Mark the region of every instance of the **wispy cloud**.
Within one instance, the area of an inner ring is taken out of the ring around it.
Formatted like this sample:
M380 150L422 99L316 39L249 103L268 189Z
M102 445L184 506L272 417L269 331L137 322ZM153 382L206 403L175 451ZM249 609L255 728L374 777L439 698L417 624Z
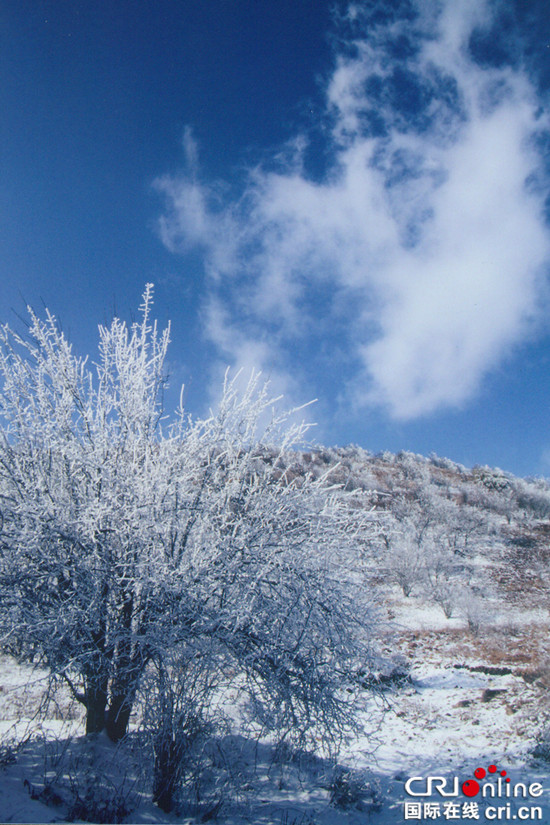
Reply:
M321 179L307 173L311 147L303 134L269 163L250 170L240 196L229 200L223 187L200 179L195 145L190 131L185 136L187 167L180 177L162 177L156 184L167 200L160 227L164 243L174 251L200 246L205 253L207 332L227 361L274 370L282 384L301 375L305 353L316 351L316 370L337 354L346 365L341 393L357 406L383 405L394 418L408 419L465 402L476 394L485 375L533 331L543 294L550 244L543 213L542 174L537 139L548 126L528 77L517 67L476 60L469 46L473 34L492 25L493 6L478 0L448 0L443 4L401 3L398 13L384 13L384 4L351 4L342 25L348 27L325 91L324 131L330 163Z

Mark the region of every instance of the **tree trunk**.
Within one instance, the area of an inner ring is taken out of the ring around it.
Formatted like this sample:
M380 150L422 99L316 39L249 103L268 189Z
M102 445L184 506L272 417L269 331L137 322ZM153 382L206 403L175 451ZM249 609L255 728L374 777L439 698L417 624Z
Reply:
M125 735L127 731L131 712L135 695L135 689L128 685L125 691L122 685L116 693L112 694L105 722L105 727L110 740L116 743L120 741Z
M86 708L86 734L98 733L105 728L105 713L107 702L107 689L100 686L95 685L87 688L85 704Z
M105 728L105 716L108 694L108 664L112 649L107 650L106 641L106 610L98 628L91 632L94 648L85 682L86 734L98 733ZM102 590L103 603L105 603L108 595L108 586L104 584Z
M159 737L155 754L153 784L153 800L165 813L170 813L174 806L174 796L179 783L181 767L181 755L175 741L169 735L163 738Z
M132 642L132 617L134 601L132 594L128 594L121 611L121 637L117 646L114 662L114 672L110 688L110 700L106 720L106 730L109 737L114 743L120 741L126 734L137 688L138 681L144 666L143 657L140 650L135 648Z

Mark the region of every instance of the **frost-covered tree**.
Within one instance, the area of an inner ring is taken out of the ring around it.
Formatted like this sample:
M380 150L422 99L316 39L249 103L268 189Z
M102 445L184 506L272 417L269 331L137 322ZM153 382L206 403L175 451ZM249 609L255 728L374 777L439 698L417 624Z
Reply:
M95 366L76 356L50 313L42 321L32 312L28 335L20 336L5 325L0 331L0 619L3 644L42 661L67 684L86 709L86 732L106 730L114 741L124 736L140 684L158 673L158 707L185 709L184 718L193 719L193 693L200 683L200 714L208 705L208 695L231 683L240 694L249 695L248 709L255 720L289 738L329 741L349 719L348 693L339 689L366 657L372 616L371 596L357 570L357 545L376 530L364 496L331 489L326 476L316 479L304 473L289 474L289 454L304 435L304 425L292 425L287 414L277 414L266 387L254 376L242 394L227 380L218 409L204 420L193 420L180 409L172 420L164 420L162 402L169 331L159 332L151 319L152 288L146 287L140 321L129 328L116 318L108 328L100 327L99 359ZM159 686L177 666L180 691L175 702ZM170 746L160 754L164 765L169 764Z
M475 549L477 539L487 534L489 528L483 515L472 508L441 496L437 488L427 480L424 470L426 465L420 464L421 472L416 473L417 462L412 460L409 454L402 454L399 461L408 464L407 480L414 479L415 487L404 486L386 500L387 517L381 528L383 542L379 559L388 581L400 586L405 596L410 596L414 589L421 590L440 605L447 615L451 615L460 593L468 586L471 571L466 557Z
M415 587L422 582L425 576L425 567L426 547L433 541L433 534L438 524L439 512L426 487L420 487L400 492L388 498L385 506L389 509L381 531L383 540L381 562L388 580L400 586L405 596L410 596Z
M406 529L403 524L387 519L387 526L383 535L382 556L381 561L383 570L389 582L397 584L402 590L404 596L409 597L416 585L423 581L424 573L424 559L421 546L416 541L411 531Z

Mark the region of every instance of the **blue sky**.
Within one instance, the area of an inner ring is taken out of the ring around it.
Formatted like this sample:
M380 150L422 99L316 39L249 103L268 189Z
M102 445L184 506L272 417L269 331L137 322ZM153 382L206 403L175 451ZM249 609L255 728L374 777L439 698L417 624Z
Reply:
M116 315L132 320L145 282L154 281L157 318L172 321L170 364L173 406L185 381L188 409L199 414L215 401L225 366L261 369L291 406L315 398L316 439L327 444L357 443L371 450L435 452L466 464L485 463L521 474L550 474L550 341L548 320L550 133L550 15L543 0L441 0L335 3L322 0L191 0L32 2L6 1L0 9L0 258L1 264L0 319L17 327L27 304L50 307L80 352L95 352L98 325Z

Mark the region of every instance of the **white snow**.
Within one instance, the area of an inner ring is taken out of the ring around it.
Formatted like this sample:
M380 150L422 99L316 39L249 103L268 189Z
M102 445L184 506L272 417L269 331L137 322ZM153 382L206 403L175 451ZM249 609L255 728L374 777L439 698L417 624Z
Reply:
M401 653L413 659L410 682L377 698L365 693L365 734L348 742L341 755L340 764L349 768L375 792L380 809L368 797L363 809L341 809L329 804L331 768L320 760L280 768L270 762L269 746L256 751L257 766L240 789L236 799L221 808L217 821L222 825L253 823L260 825L354 825L367 821L379 825L404 822L404 802L415 801L405 793L404 782L412 776L458 776L461 782L473 778L473 770L493 764L506 771L513 782L542 782L545 795L535 802L543 808L543 822L550 822L547 771L544 765L534 765L529 755L540 727L546 689L537 683L528 684L521 675L524 668L513 661L521 650L521 636L510 647L510 662L484 662L483 650L491 652L501 639L498 633L476 639L448 619L444 631L440 623L426 631L429 612L424 611L422 629L418 630L418 604L402 604L401 617L409 616L408 631L398 631L386 644L400 647ZM61 720L47 719L41 723L42 735L22 748L15 762L0 771L0 815L2 822L63 822L67 807L48 805L30 797L29 786L40 789L43 785L47 737L58 736L58 749L69 738ZM42 676L4 656L1 661L0 693L3 731L15 722L22 707L22 695L31 708L43 683ZM131 789L134 804L140 804L125 821L139 823L195 823L199 818L163 814L142 791L147 781L142 777ZM243 739L241 746L231 745L231 757L244 775L253 760L254 747ZM85 737L72 739L72 758L86 748ZM531 636L548 634L548 624L531 625ZM481 822L490 801L478 799ZM442 802L437 793L420 801ZM30 687L16 689L31 676ZM512 815L521 800L515 800L510 810ZM487 689L496 693L484 699ZM500 668L512 672L493 673Z

